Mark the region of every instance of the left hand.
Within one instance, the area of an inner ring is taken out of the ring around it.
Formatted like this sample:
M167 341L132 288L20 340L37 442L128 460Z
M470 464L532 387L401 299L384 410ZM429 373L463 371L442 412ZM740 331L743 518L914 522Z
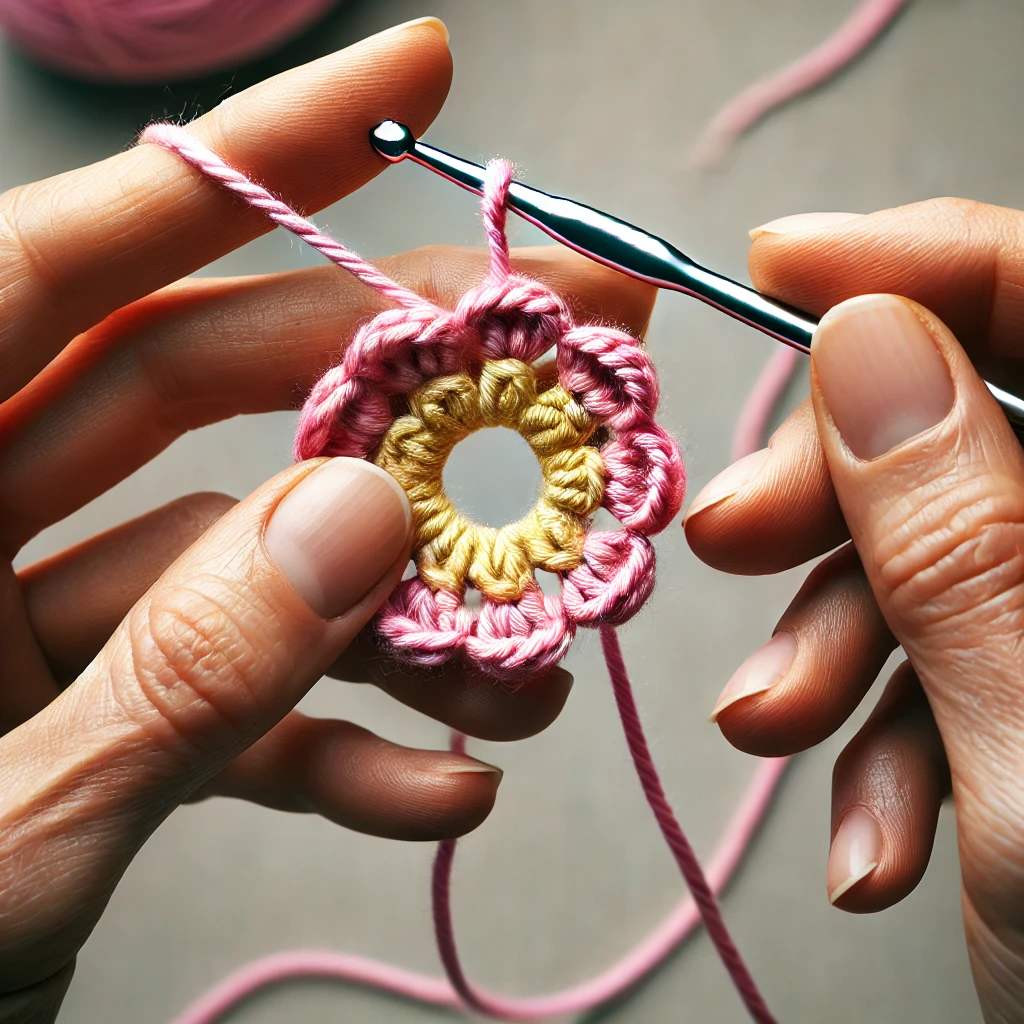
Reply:
M238 505L225 495L191 495L15 574L11 561L28 540L124 479L186 431L236 415L293 408L361 325L383 307L378 295L333 267L239 279L188 278L196 270L270 228L268 222L161 148L144 145L88 167L0 196L0 786L0 1020L52 1019L68 983L75 957L130 860L161 821L183 801L225 794L288 811L316 813L344 826L395 838L423 840L459 835L477 826L492 808L500 772L460 754L402 748L345 721L315 720L292 709L385 599L408 563L408 538L393 528L397 502L380 470L342 459L291 466ZM367 145L367 130L384 116L399 117L421 133L443 103L452 68L442 32L421 23L370 39L248 90L188 126L227 160L311 212L355 190L387 165ZM500 740L532 735L555 719L568 694L572 678L561 669L517 690L467 680L455 665L433 674L390 671L378 653L353 644L331 671L346 678L373 682L407 705L471 735ZM558 288L582 318L606 318L643 331L654 292L561 249L546 248L512 253L516 267ZM485 253L437 247L379 261L385 272L440 304L451 305L486 273ZM342 570L322 554L332 545L353 555ZM312 557L298 535L313 536L322 557Z

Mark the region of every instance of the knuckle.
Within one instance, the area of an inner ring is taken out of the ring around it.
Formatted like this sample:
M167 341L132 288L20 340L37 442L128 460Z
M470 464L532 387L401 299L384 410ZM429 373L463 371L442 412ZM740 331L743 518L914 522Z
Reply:
M42 252L32 239L32 234L23 225L47 219L34 186L26 185L11 189L0 195L0 265L6 285L28 282L30 286L37 288L43 298L55 291L57 277ZM48 219L52 224L53 218L52 212Z
M976 476L952 485L940 478L897 505L879 530L876 555L880 578L889 596L890 609L901 620L927 629L967 621L986 624L990 629L1004 623L1014 633L1024 624L1024 497L1016 487L995 476Z
M977 225L985 219L986 211L992 209L985 204L974 200L955 197L941 197L923 202L919 208L926 216L930 224L943 224L965 239L969 238Z
M152 414L161 424L174 431L183 431L200 426L210 418L211 410L196 400L197 395L196 380L189 372L187 361L175 357L174 343L168 343L160 330L149 331L126 352L127 358L134 360L142 380L153 400Z
M190 544L237 505L237 499L219 492L197 492L178 499L165 508L172 519L179 520L181 536Z
M406 253L402 258L402 273L400 278L414 291L436 302L453 301L462 290L459 286L459 270L469 262L482 261L482 251L440 243L421 246Z
M266 713L274 679L291 668L287 646L273 628L274 616L254 594L225 588L222 580L198 580L185 587L154 593L149 600L135 609L129 619L130 668L115 685L117 700L133 719L151 731L169 730L170 737L201 745L247 734Z
M945 196L926 201L925 206L951 220L968 221L976 218L986 207L984 204L974 200L950 196Z

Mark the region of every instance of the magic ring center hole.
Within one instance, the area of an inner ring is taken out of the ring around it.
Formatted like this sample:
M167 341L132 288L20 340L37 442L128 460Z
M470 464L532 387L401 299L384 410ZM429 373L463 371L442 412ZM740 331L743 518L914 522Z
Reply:
M521 519L532 509L541 490L542 474L536 458L526 441L515 431L502 427L477 430L455 446L442 473L445 490L457 511L475 523L498 528Z

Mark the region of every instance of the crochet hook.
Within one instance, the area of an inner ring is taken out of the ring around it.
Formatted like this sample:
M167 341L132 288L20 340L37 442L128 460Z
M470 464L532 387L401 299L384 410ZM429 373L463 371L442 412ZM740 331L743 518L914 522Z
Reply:
M808 353L818 320L808 313L768 297L751 288L701 266L666 241L624 221L580 203L513 181L509 189L508 208L558 241L589 258L654 286L687 294L799 351ZM408 158L475 194L482 194L485 168L419 141L405 125L385 119L370 131L370 143L377 153L393 164ZM1016 430L1024 432L1024 400L988 382L985 383Z

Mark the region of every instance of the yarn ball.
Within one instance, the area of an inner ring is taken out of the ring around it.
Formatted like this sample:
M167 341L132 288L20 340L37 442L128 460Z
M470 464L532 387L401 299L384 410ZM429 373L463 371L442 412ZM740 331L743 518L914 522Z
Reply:
M0 0L0 27L39 62L68 76L100 82L141 84L200 76L253 59L282 45L328 11L339 0Z

